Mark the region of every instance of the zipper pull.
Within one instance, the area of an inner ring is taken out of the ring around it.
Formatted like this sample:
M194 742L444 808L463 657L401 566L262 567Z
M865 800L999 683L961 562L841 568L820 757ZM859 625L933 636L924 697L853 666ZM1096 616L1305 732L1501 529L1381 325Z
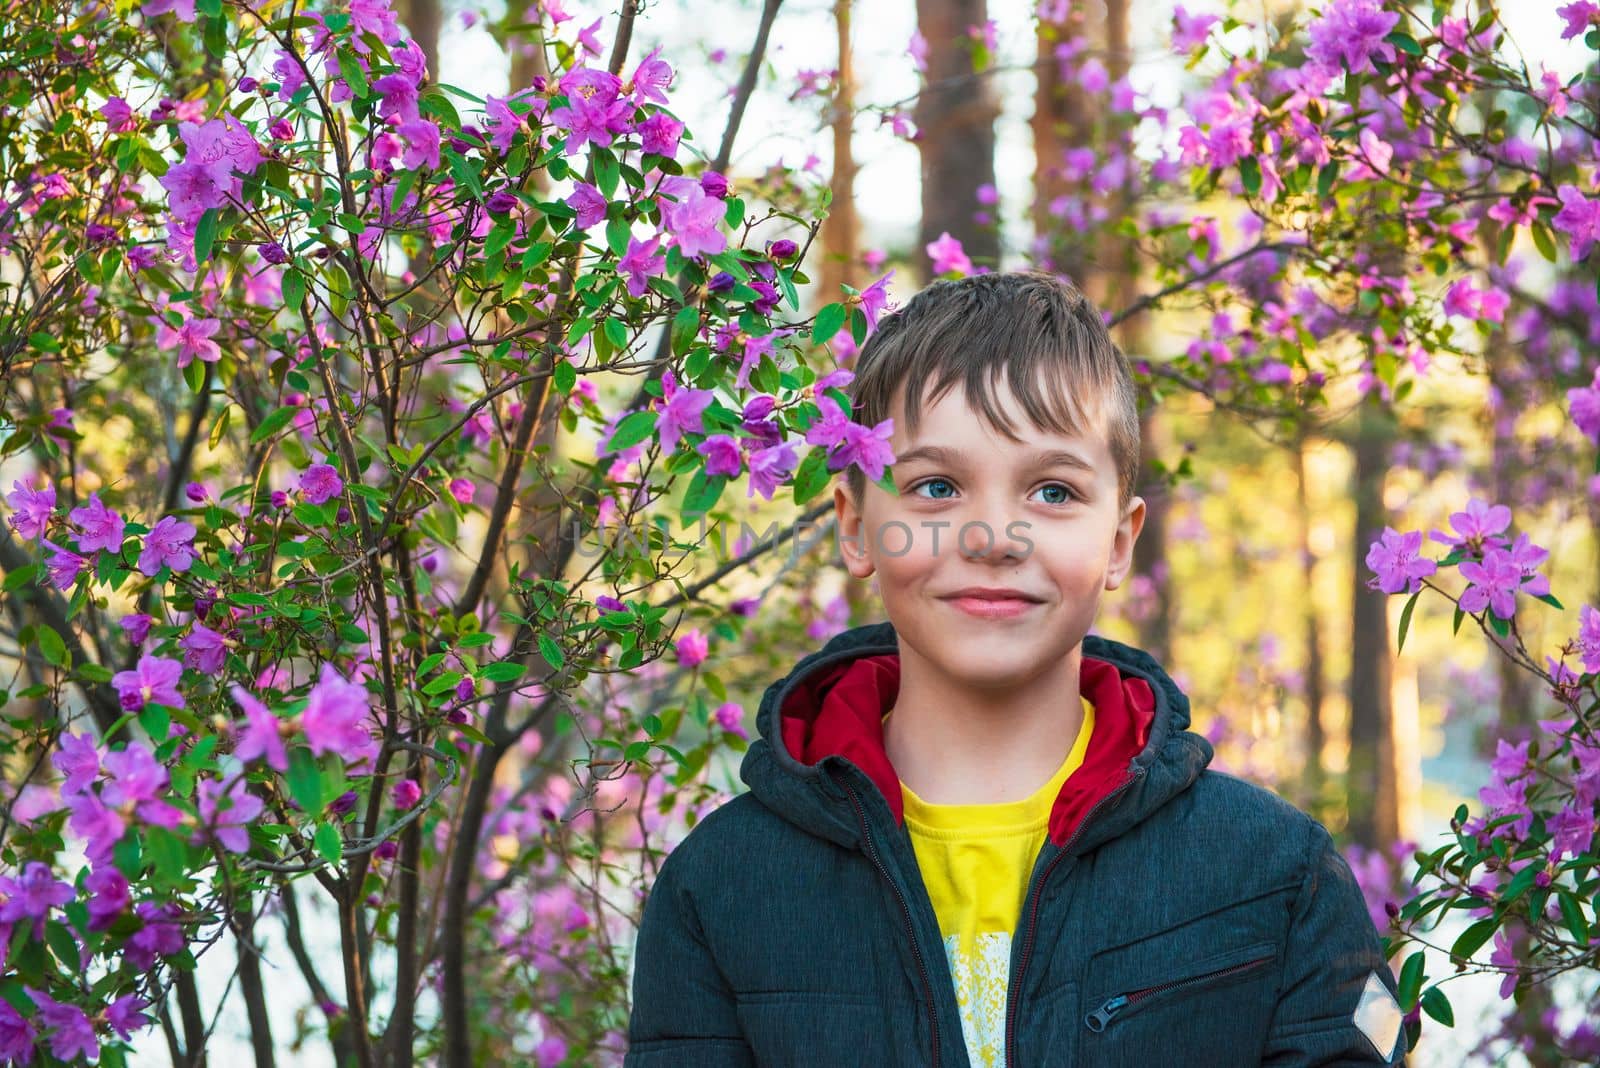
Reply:
M1118 995L1109 999L1086 1017L1086 1024L1090 1030L1098 1033L1103 1031L1113 1016L1127 1004L1129 999L1126 995Z

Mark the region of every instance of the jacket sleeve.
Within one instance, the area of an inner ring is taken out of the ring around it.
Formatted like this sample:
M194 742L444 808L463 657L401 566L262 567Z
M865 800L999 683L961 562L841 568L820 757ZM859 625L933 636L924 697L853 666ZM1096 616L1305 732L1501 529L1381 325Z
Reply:
M624 1068L754 1068L754 1057L740 1030L732 992L709 951L693 905L678 883L678 853L673 852L663 862L641 917L635 952L631 1010Z
M1380 941L1351 868L1321 824L1311 819L1310 862L1291 910L1283 979L1261 1063L1272 1068L1343 1068L1356 1065L1405 1064L1405 1043L1393 972L1382 954Z

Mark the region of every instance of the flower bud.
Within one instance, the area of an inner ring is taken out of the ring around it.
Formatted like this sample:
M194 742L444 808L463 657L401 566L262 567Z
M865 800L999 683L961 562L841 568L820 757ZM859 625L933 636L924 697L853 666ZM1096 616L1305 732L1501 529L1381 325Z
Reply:
M729 183L726 177L718 172L708 171L701 176L700 183L702 190L709 196L720 198L725 198L729 191Z
M487 210L493 214L505 214L514 209L519 204L515 194L505 190L500 190L488 197L485 203Z
M768 253L773 260L786 261L795 257L798 252L798 246L796 242L790 239L780 239L769 244Z

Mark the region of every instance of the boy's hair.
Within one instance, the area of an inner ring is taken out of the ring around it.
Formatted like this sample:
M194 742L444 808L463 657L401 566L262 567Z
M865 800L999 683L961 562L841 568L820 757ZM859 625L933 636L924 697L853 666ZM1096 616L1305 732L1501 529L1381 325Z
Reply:
M1001 373L1036 428L1072 435L1089 434L1094 416L1105 430L1118 475L1119 511L1131 500L1140 472L1140 427L1136 392L1128 360L1111 338L1099 311L1069 280L1033 270L985 274L932 282L901 308L881 318L875 331L861 347L847 391L852 401L852 419L870 428L889 416L896 388L905 385L905 432L914 436L923 407L924 390L932 402L959 380L968 399L991 427L1014 441L1019 440L997 404L991 389ZM850 494L859 506L867 484L861 467L851 464L846 475ZM1040 371L1047 386L1041 396L1037 381Z

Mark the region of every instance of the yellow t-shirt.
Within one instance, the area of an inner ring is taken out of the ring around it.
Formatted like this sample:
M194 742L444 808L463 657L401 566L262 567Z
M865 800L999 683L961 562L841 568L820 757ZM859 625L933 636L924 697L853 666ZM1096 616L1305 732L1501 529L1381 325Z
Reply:
M923 878L936 913L961 1012L963 1036L974 1068L1004 1068L1006 1007L1012 939L1037 856L1046 839L1050 812L1061 787L1083 760L1093 728L1094 706L1084 697L1082 726L1070 751L1052 778L1024 800L987 804L932 804L923 800L901 782L905 822Z

